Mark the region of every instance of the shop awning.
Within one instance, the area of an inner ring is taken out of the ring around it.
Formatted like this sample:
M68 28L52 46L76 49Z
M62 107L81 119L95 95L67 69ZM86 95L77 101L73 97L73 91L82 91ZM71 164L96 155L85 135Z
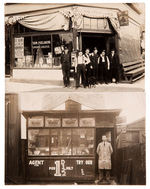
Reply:
M70 7L59 10L55 10L55 12L50 12L46 11L35 13L33 13L29 15L18 16L14 16L6 18L6 24L11 24L17 22L28 28L39 31L43 31L62 30L68 30L69 28L69 24L70 18L72 21L72 28L80 29L84 29L85 23L85 19L88 27L88 23L93 23L92 28L96 24L99 28L95 28L98 30L103 30L107 32L105 33L109 33L111 32L110 25L112 26L115 31L119 34L120 27L118 19L117 14L116 12L111 14L106 12L105 13L105 14L101 12L103 10L97 9L89 8L74 6L75 7ZM97 21L97 23L94 22ZM90 29L92 29L91 28L87 28Z
M21 16L9 17L6 19L6 23L7 25L12 24L16 22L18 22L22 25L33 30L42 31L62 30L68 30L69 28L69 22L68 18L66 18L63 14L59 12L54 12L56 13L46 13L27 15Z

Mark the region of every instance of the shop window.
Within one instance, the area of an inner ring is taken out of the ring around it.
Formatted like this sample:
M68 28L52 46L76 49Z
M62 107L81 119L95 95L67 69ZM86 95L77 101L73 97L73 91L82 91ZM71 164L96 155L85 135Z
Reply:
M50 35L48 36L34 36L33 39L32 43L33 55L33 63L34 61L33 67L36 68L51 68L53 63L51 47L51 37Z
M20 68L27 68L32 67L33 62L32 57L31 39L31 37L18 37L20 38L16 38L14 39L15 45L15 67Z
M73 149L72 147L73 151L73 155L89 155L93 154L94 146L94 130L92 129L73 129L73 135L72 139Z
M50 156L77 155L85 156L86 155L93 155L94 151L94 130L92 129L74 129L69 128L65 129L29 129L28 132L28 155L31 156Z
M14 40L14 51L15 57L14 55L15 60L14 67L19 68L61 68L61 55L64 50L64 46L67 46L70 53L72 50L73 33L61 33L61 34L45 35L29 37L15 37ZM51 35L52 37L52 42L51 39Z
M28 155L35 156L42 156L49 155L49 130L45 129L32 129L28 130Z

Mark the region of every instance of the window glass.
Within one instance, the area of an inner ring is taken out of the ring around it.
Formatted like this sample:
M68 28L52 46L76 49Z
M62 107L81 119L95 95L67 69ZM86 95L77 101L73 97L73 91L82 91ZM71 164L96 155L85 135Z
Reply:
M70 53L72 52L73 44L72 45L73 39L73 34L71 33L62 33L60 34L47 35L28 37L15 37L14 40L14 50L15 56L14 54L15 62L15 67L18 68L61 68L61 55L64 49L64 45L68 47ZM52 37L52 42L51 39L51 35Z
M15 61L15 67L20 68L24 67L25 66L25 62L24 49L24 37L17 37L15 38L14 39L14 51L15 55L14 53Z
M41 155L39 156L49 155L49 130L47 129L32 129L28 130L28 155L35 155L33 156Z
M14 44L15 50L15 67L20 68L28 68L32 67L33 63L32 54L31 41L31 37L19 37L14 39L15 45Z
M92 129L73 129L72 139L73 149L72 147L73 151L73 155L88 155L93 154L94 146L94 130Z
M51 43L51 36L49 35L47 36L34 36L33 39L32 43L33 55L34 64L33 67L38 68L47 68L52 67L52 60Z
M28 155L31 156L45 156L50 155L54 156L69 155L92 155L94 152L94 130L92 129L42 129L29 129L28 132Z
M71 129L65 129L61 130L59 129L52 129L51 132L50 141L51 151L51 155L71 155Z

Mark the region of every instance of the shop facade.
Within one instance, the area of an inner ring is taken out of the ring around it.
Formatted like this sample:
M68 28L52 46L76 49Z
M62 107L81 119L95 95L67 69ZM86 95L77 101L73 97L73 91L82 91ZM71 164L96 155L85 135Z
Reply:
M111 157L112 167L111 174L111 178L119 184L145 184L146 176L145 149L145 118L139 119L129 124L126 123L126 117L122 116L120 109L106 108L103 109L104 105L101 104L101 109L90 108L89 103L81 102L68 98L60 103L55 101L55 107L47 109L49 108L48 101L42 109L38 103L39 110L33 110L33 106L23 104L24 98L21 94L20 98L17 94L6 94L5 117L6 124L5 125L5 183L20 184L42 184L77 183L89 183L94 184L97 179L98 181L98 157L96 153L96 148L101 141L102 135L106 135L108 140L111 144L113 149L113 153ZM29 101L29 96L25 96Z
M112 161L113 167L115 163L116 147L116 118L119 114L120 110L107 110L109 111L101 110L97 111L91 110L81 110L81 104L78 103L72 100L68 100L65 102L66 106L66 110L54 110L47 112L43 111L43 112L36 111L32 112L23 112L22 115L26 118L26 123L27 142L25 147L26 151L25 156L26 161L25 174L25 178L27 182L34 182L45 181L60 182L67 181L86 182L88 179L88 182L96 180L98 173L98 158L96 153L96 149L98 144L102 139L102 135L106 135L109 141L112 145L114 152L112 157ZM112 169L111 176L116 175L114 168Z
M65 5L50 9L11 15L6 15L6 56L7 58L6 63L10 62L10 70L11 76L15 79L36 79L58 80L62 80L61 65L60 57L65 45L68 46L71 56L71 63L74 68L74 62L77 50L81 50L84 52L87 47L92 52L95 45L98 49L99 53L105 49L108 54L112 48L116 49L120 59L120 62L124 69L124 73L137 68L141 67L141 53L140 49L141 25L139 18L139 14L129 6L125 4L107 4L98 4L96 5ZM126 25L122 26L119 19L119 13L126 10L129 14L128 22ZM7 52L10 52L10 57L8 57Z

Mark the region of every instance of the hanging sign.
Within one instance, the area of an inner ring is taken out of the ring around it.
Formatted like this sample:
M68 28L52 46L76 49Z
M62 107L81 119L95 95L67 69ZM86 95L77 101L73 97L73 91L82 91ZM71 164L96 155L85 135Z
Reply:
M129 24L129 20L128 11L122 11L117 13L120 26L128 26Z

